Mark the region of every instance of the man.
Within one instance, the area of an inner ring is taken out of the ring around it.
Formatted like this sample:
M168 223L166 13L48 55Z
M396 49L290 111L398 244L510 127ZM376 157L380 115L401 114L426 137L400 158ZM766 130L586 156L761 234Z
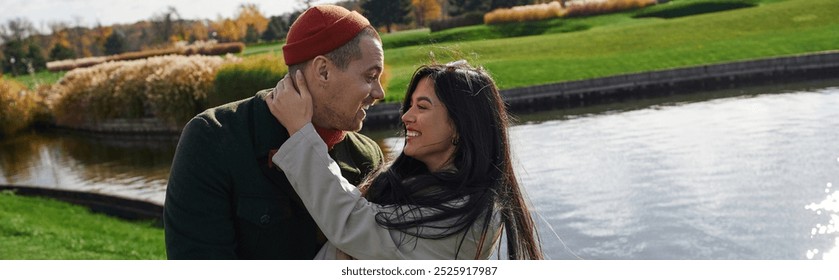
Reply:
M325 241L318 228L281 171L271 165L271 157L288 137L287 132L271 114L264 99L271 90L262 90L254 97L207 110L191 120L183 130L173 163L166 196L164 215L167 254L170 259L312 259ZM355 132L360 129L368 107L385 96L379 80L383 66L383 52L379 36L364 16L337 6L324 5L312 7L302 14L291 27L283 51L290 73L302 72L311 91L313 103L313 124L330 149L330 154L340 165L343 176L356 185L372 170L383 162L383 154L375 142Z

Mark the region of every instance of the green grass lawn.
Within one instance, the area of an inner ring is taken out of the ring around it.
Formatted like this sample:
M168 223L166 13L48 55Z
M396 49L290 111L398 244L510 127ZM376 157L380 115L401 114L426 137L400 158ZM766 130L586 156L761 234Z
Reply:
M511 88L630 73L723 62L839 49L839 5L833 0L789 0L785 1L766 1L755 7L669 19L649 18L632 18L633 12L583 18L562 19L573 24L591 26L585 31L533 36L415 46L385 50L385 58L390 70L390 80L387 87L387 101L401 100L411 75L418 66L429 61L429 52L435 52L438 61L445 62L459 58L466 58L474 64L483 65L490 71L501 88Z
M78 259L165 259L164 233L161 228L153 227L151 222L130 222L107 216L92 213L83 207L49 199L18 196L7 192L0 192L0 259L40 259L55 260Z
M63 71L59 72L50 72L45 70L28 75L21 75L16 77L12 77L11 75L5 77L13 79L23 84L31 89L36 89L39 85L48 84L53 84L57 82L66 72Z
M427 29L410 30L382 35L385 52L385 61L389 76L386 101L401 101L410 78L416 68L431 61L429 54L433 52L437 62L446 62L463 58L488 69L502 89L664 69L839 49L839 7L834 0L746 0L758 6L667 19L657 18L633 18L643 10L579 18L557 19L520 24L466 26L432 33ZM281 42L248 46L241 56L282 55ZM645 9L684 9L687 3L710 2L730 2L734 0L677 0L652 6Z
M238 55L244 57L258 55L273 54L277 56L281 56L282 52L282 46L285 42L284 40L279 42L261 43L259 44L247 45L243 52Z

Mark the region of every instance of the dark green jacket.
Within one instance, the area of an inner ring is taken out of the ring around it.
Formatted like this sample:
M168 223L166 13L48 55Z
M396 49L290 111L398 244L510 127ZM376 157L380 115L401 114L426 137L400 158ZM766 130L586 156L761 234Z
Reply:
M287 132L272 115L262 97L269 91L261 91L254 97L207 110L191 120L182 132L172 166L166 194L164 216L166 247L169 259L312 259L318 251L323 241L318 238L319 230L282 172L270 165L269 151L278 149L288 137ZM383 161L383 154L375 141L356 133L348 133L344 141L336 145L330 154L339 164L346 179L357 185L364 176Z

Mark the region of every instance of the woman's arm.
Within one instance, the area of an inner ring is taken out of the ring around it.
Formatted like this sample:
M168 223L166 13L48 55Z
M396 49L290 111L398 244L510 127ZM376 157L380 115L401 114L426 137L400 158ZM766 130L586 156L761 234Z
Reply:
M320 228L332 244L348 254L359 259L453 259L456 253L459 259L474 259L480 230L475 227L467 233L463 246L457 251L464 234L458 234L442 239L417 239L395 230L389 230L377 224L376 214L382 212L390 213L393 209L368 202L361 195L357 188L341 177L339 167L328 155L326 146L317 134L311 124L307 124L285 142L273 158L273 162L284 171L289 181ZM491 229L481 257L488 258L494 235ZM408 238L408 242L403 241Z

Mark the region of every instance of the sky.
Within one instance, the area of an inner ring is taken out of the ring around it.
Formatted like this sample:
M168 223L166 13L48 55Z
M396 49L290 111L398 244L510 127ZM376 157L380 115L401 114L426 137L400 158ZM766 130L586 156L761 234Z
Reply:
M246 3L256 4L265 17L279 15L299 9L304 6L297 0L0 0L0 24L6 24L10 19L19 18L26 18L41 32L48 32L48 23L60 21L75 25L79 19L82 26L92 27L99 23L103 25L122 24L128 24L143 20L150 19L153 15L165 12L169 6L174 6L183 19L215 19L219 17L232 18L241 4ZM318 0L315 4L334 3L338 0Z

